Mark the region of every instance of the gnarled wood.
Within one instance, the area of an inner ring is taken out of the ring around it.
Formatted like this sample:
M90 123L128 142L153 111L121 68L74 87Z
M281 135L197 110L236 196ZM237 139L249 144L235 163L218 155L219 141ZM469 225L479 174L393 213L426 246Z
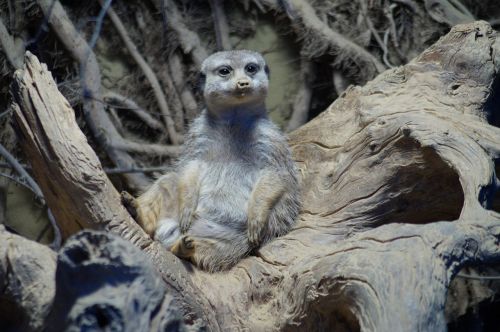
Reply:
M144 248L178 299L188 324L199 318L209 330L290 330L438 331L445 329L444 306L448 286L459 268L467 264L500 261L500 214L490 209L497 186L494 163L500 152L500 129L488 124L494 106L488 104L495 78L500 68L500 39L486 22L478 22L454 27L451 32L406 66L387 71L363 87L351 87L321 115L290 135L290 143L302 174L304 208L297 225L289 234L271 242L227 272L215 274L204 273L181 261L147 238L130 219L118 202L118 197L105 178L97 161L81 136L66 134L74 128L68 115L50 123L57 106L48 107L55 95L55 85L49 82L47 71L32 56L28 56L26 69L16 76L14 91L16 102L16 119L23 132L21 138L41 187L54 214L75 208L74 199L63 198L77 192L82 208L55 215L61 225L83 213L89 225L102 225ZM92 168L89 174L74 166L64 169L66 164ZM60 146L72 146L63 153L58 153ZM52 86L53 95L45 92L45 85ZM71 110L63 102L59 102L67 114Z
M7 232L1 224L0 227L0 331L40 331L49 312L55 295L55 284L56 254L49 247Z

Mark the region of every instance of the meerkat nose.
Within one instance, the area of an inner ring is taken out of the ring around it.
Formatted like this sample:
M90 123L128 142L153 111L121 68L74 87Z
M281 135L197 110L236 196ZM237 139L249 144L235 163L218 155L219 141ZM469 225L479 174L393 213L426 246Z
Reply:
M237 81L236 85L238 89L242 89L248 87L249 87L250 83L250 81L246 79L241 79Z

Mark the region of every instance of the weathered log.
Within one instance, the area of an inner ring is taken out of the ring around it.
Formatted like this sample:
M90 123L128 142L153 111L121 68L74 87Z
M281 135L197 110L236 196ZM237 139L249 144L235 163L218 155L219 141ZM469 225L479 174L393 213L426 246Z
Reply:
M40 331L50 310L55 293L56 254L49 247L7 232L1 224L0 227L0 331Z
M500 39L486 22L477 22L458 26L406 66L387 71L363 87L351 87L322 114L290 135L290 143L302 174L303 208L298 224L289 234L271 242L227 272L215 274L204 273L181 261L147 238L123 211L114 192L83 138L78 140L67 132L77 130L68 116L51 122L56 111L70 112L69 106L47 107L54 97L55 85L47 83L48 72L30 55L26 62L26 69L15 76L16 120L23 133L20 137L48 203L54 213L77 208L75 201L82 202L76 212L56 215L58 222L63 224L83 213L89 225L102 225L144 249L156 266L181 309L187 325L202 321L208 330L289 330L439 331L445 329L444 305L449 284L459 269L465 265L500 261L500 214L491 209L498 185L494 164L500 150L500 129L489 124L495 117L493 85L500 69ZM84 173L77 167L62 169L65 164L77 165L92 164L91 173ZM59 146L73 146L69 151L58 153ZM68 196L78 193L73 199L64 198L63 192ZM64 133L64 141L53 134ZM47 84L53 93L44 93ZM92 183L91 178L103 179Z
M58 257L56 277L56 291L52 310L45 323L46 331L79 331L83 330L98 331L147 331L151 330L166 331L186 331L179 309L165 284L144 252L118 237L108 233L91 231L84 231L70 238L60 251Z

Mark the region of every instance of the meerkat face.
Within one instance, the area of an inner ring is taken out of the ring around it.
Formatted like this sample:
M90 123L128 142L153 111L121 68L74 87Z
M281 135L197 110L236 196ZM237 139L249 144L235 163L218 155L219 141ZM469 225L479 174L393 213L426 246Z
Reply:
M208 110L215 113L222 112L226 109L241 106L246 106L259 105L263 104L267 95L269 71L264 59L259 53L251 51L242 50L238 51L230 51L218 52L210 56L203 62L201 70L203 94Z

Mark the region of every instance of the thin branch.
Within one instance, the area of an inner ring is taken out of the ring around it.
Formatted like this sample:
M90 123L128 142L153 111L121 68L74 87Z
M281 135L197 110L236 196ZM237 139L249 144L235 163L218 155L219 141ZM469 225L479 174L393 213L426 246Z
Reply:
M310 60L306 59L301 59L301 73L300 80L301 84L298 91L294 101L292 115L288 123L287 128L288 132L293 130L297 128L303 124L307 122L308 115L312 96L312 90L311 86L314 79L314 69L312 64Z
M478 276L461 273L459 273L455 276L462 278L478 280L500 280L500 276Z
M41 190L36 182L27 172L12 154L10 154L4 146L0 144L0 154L12 167L20 176L22 180L26 182L38 199L45 204L44 196Z
M384 11L385 15L389 21L391 33L394 45L397 48L399 48L399 42L398 38L396 25L393 16L393 10L398 6L394 4L384 7Z
M162 14L168 25L177 35L182 49L185 54L190 54L196 66L200 68L204 59L208 57L208 51L201 45L203 45L200 38L197 33L187 27L177 7L173 1L161 0L155 0L154 2L158 10L163 10Z
M88 44L91 50L95 47L97 41L100 35L104 18L106 14L111 8L110 8L112 0L105 0L104 5L101 0L100 2L101 6L102 7L96 19L96 25L93 33L90 40L89 40Z
M109 107L109 113L112 120L119 134L123 136L126 132L126 130L123 125L121 120L116 111L116 109L110 106Z
M173 166L167 165L169 166L161 166L141 167L119 168L102 168L106 174L112 174L135 173L141 173L160 172L174 170ZM12 168L11 164L5 163L0 163L0 168ZM26 165L22 165L23 168L29 170L31 169L31 166ZM24 182L19 184L27 186ZM16 181L15 178L11 180ZM4 177L8 177L7 175Z
M186 71L179 55L176 51L168 59L168 64L169 72L175 87L179 95L185 111L187 120L193 120L198 114L198 105L189 85L187 84L187 80L184 75L185 71Z
M468 9L465 5L464 6L460 0L449 0L453 6L459 10L462 13L468 17L472 18L470 19L473 20L474 20L474 16Z
M164 83L166 95L169 101L169 105L171 108L174 116L174 120L176 129L179 133L183 133L185 128L184 129L185 113L184 106L182 102L180 97L179 92L176 88L167 65L166 66L166 70L162 70L157 73L160 80ZM168 56L172 58L172 55Z
M212 12L212 17L214 25L214 30L215 32L217 49L220 51L225 50L231 50L232 48L231 43L229 37L229 29L228 25L227 18L224 11L224 0L209 0Z
M408 7L412 12L416 13L418 9L417 5L411 0L391 0L394 2L402 4Z
M27 172L12 154L10 154L4 146L0 144L0 154L12 167L21 177L19 181L15 178L6 174L0 174L26 187L32 191L35 195L38 200L45 206L47 206L43 194L40 188L36 182ZM51 244L50 247L54 249L58 249L61 244L61 234L58 226L53 217L51 212L49 208L47 207L47 214L50 222L53 228L54 234L54 240Z
M490 25L495 26L500 25L500 18L496 18L494 19L490 19L489 21Z
M137 64L141 69L152 88L159 107L164 119L171 142L175 145L181 144L183 139L182 136L177 133L171 112L169 108L161 86L152 69L144 59L131 39L126 30L123 24L113 8L109 8L108 15L131 55ZM103 0L98 1L103 5Z
M22 67L25 49L24 48L24 42L20 40L16 41L14 37L9 33L1 18L0 19L0 42L2 49L10 63L16 70Z
M9 109L8 110L1 113L0 114L0 119L4 117L5 116L11 115L12 113L12 111L13 110Z
M151 144L139 143L123 139L113 143L113 147L120 150L142 154L150 154L158 156L163 156L176 157L180 154L181 148L180 146L170 146L158 144Z
M345 90L346 90L349 85L349 83L346 79L343 74L340 70L334 69L333 72L332 78L335 91L339 97Z
M390 68L394 67L388 62L387 55L388 51L387 47L387 43L380 37L375 27L368 14L368 12L367 5L365 0L361 0L359 1L361 9L361 12L364 18L366 24L376 41L378 45L379 45L383 52L383 60L386 66Z
M150 127L157 130L163 130L164 126L159 121L154 118L146 111L138 106L135 101L129 98L112 91L107 91L103 96L104 101L107 105L112 107L116 109L124 109L129 110L132 112L146 124ZM120 105L112 105L113 101L114 102Z
M156 167L146 167L122 169L114 168L116 169L104 169L104 171L108 174L112 174L133 173L144 173L161 172L172 171L174 168L171 166L158 166Z
M57 250L61 247L62 239L61 233L59 228L50 208L47 205L47 216L50 223L53 229L54 233L54 238L53 242L49 245L52 249Z
M35 199L43 204L45 204L43 196L38 196L34 189L22 178L20 177L16 177L12 175L0 172L0 177L6 178L7 179L15 183L16 184L21 186L27 189L35 195Z
M387 28L384 34L384 47L383 60L386 65L390 68L394 68L394 65L391 64L388 59L388 45L390 30L390 28Z

